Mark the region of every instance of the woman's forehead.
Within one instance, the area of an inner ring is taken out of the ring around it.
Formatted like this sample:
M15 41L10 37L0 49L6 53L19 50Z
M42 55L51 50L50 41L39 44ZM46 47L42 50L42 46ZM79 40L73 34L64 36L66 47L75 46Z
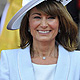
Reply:
M30 10L30 13L36 12L40 12L35 6L34 8Z
M30 10L30 14L32 15L37 14L39 15L44 14L48 15L44 12L39 10L35 7L34 8Z

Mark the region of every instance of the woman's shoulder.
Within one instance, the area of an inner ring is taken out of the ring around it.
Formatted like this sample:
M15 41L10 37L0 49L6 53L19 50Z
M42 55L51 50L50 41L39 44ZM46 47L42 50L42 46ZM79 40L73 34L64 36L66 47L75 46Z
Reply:
M4 58L11 59L12 59L18 56L18 51L21 49L11 49L9 50L2 50L1 53L1 59L6 59Z
M69 52L71 56L79 56L80 58L80 51L79 50L75 50L70 52Z
M7 55L9 57L17 56L19 53L23 52L28 49L30 48L28 47L24 48L26 49L22 49L20 48L16 49L4 50L1 51L1 57L3 55Z
M69 52L69 56L70 55L72 61L75 61L80 63L80 51L78 50L74 50L76 51Z
M14 54L18 53L18 52L21 48L17 49L16 49L4 50L1 51L1 54L8 54L6 55Z
M69 53L70 56L75 57L73 56L77 57L80 57L80 50L69 51L65 49L62 45L59 45L59 49L61 49L61 51L68 53Z

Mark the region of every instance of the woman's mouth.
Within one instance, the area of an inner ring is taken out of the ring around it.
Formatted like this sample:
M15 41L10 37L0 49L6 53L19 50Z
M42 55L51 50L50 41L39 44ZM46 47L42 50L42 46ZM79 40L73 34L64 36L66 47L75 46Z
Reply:
M40 33L41 33L45 34L51 32L51 30L41 31L43 30L36 30Z

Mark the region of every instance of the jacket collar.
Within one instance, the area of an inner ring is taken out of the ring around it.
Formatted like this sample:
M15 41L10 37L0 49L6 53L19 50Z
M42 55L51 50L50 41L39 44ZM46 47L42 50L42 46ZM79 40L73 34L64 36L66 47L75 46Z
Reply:
M26 49L20 49L18 53L18 65L19 73L21 80L35 80L33 68L30 55L30 50L28 46ZM69 52L66 50L60 45L59 46L59 55L57 63L56 71L55 75L54 80L67 80L69 72L70 64L70 59Z

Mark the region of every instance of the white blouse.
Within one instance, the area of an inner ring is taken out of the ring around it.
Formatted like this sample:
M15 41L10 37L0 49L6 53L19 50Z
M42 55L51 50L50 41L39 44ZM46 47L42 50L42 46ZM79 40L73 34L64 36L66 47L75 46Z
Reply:
M56 70L56 64L46 65L41 65L33 63L31 64L33 64L34 72L36 80L54 80L54 78Z

